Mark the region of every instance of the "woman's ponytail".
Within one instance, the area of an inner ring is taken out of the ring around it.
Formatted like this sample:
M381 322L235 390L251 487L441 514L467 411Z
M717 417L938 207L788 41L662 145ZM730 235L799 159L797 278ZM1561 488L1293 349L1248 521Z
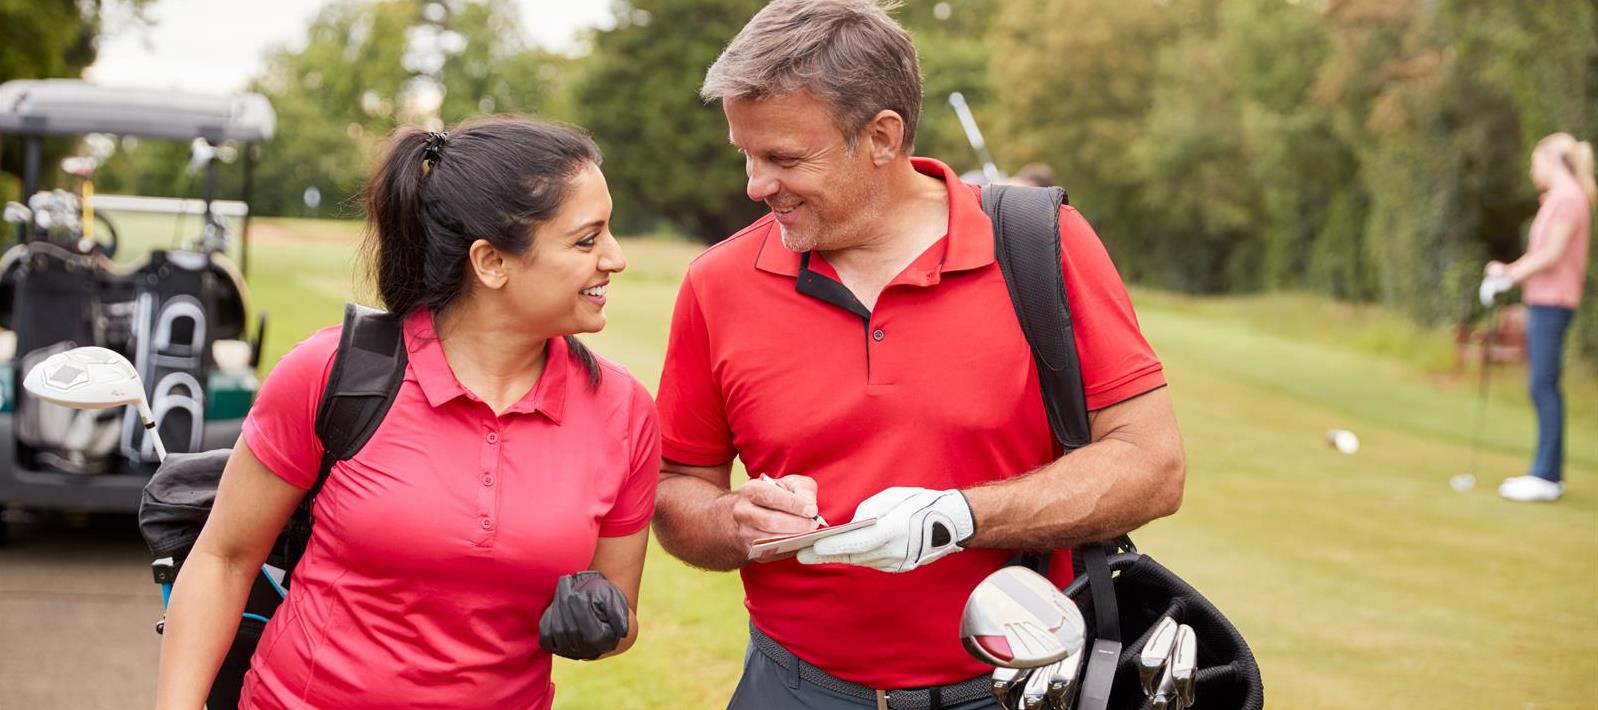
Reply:
M1581 141L1573 144L1564 154L1564 161L1585 192L1588 198L1589 207L1598 206L1598 182L1595 182L1594 167L1594 152L1591 142Z
M389 311L404 316L426 304L426 275L429 234L422 193L425 183L424 153L430 141L429 134L418 130L406 130L395 136L388 151L365 186L363 200L368 220L365 249L371 273L381 301Z

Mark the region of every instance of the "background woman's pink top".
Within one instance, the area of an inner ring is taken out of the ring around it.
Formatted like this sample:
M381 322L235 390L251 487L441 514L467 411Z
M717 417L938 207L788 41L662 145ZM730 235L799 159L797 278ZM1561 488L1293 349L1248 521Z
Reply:
M1571 183L1550 190L1542 195L1542 203L1530 230L1528 252L1535 252L1546 242L1554 224L1560 222L1571 225L1574 230L1558 260L1545 270L1527 277L1523 283L1523 301L1530 305L1555 306L1574 309L1579 305L1584 288L1589 259L1591 206L1581 188Z
M405 329L410 361L397 401L360 455L335 467L316 502L314 533L287 600L264 633L242 692L242 705L257 708L548 708L552 702L551 656L537 646L537 622L550 601L557 577L588 567L600 536L624 536L645 529L653 510L660 446L654 408L645 389L623 369L602 361L604 379L597 392L588 386L585 371L560 338L549 340L546 369L532 391L499 417L455 378L435 334L430 313L409 317ZM270 373L242 431L250 450L281 479L306 490L313 484L323 451L314 433L314 415L339 338L339 328L329 328L298 344Z

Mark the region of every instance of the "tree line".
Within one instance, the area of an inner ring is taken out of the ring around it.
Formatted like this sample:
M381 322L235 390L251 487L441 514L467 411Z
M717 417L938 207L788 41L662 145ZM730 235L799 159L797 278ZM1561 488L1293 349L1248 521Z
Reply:
M1132 0L915 0L896 11L921 51L926 96L916 149L965 171L979 166L946 99L953 90L964 93L1001 168L1046 162L1101 235L1128 280L1161 288L1206 293L1296 289L1395 306L1431 323L1463 320L1483 261L1518 256L1538 197L1527 176L1530 148L1544 135L1557 130L1598 138L1598 7L1590 0ZM509 0L333 0L311 23L303 48L275 50L252 88L270 97L279 115L279 137L261 150L255 196L259 213L351 217L362 177L389 130L430 117L444 125L477 113L519 112L578 123L599 140L623 226L630 231L665 227L708 242L728 236L760 211L745 198L741 159L728 144L721 112L696 98L704 70L762 0L634 0L616 3L613 27L588 33L586 54L573 59L524 44L515 7ZM105 178L147 195L183 192L180 146L119 155ZM1586 308L1577 336L1585 353L1598 355L1598 308ZM304 199L310 186L323 198L314 208Z

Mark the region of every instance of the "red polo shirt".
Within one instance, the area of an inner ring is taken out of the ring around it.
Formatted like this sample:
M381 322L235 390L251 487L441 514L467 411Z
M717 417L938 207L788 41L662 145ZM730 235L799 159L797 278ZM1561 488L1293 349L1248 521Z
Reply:
M500 416L455 379L427 312L419 312L404 324L410 361L396 401L373 437L354 459L336 465L315 503L316 527L285 603L265 630L242 690L244 708L548 708L552 702L551 656L538 647L536 626L560 576L588 568L600 536L625 536L646 528L659 472L659 439L654 409L644 387L622 369L600 360L604 376L597 391L588 387L586 371L560 338L549 340L545 370L532 390ZM299 344L270 372L244 425L243 438L251 450L276 476L306 490L314 483L323 451L314 431L314 416L339 338L339 328L328 328Z
M1016 476L1052 461L1057 455L1042 405L1038 377L994 256L992 229L976 191L940 162L916 158L915 169L946 181L950 204L949 232L886 286L872 312L862 308L819 253L802 255L783 248L777 226L770 215L700 256L691 266L679 293L658 399L666 458L690 465L720 465L738 456L751 474L806 474L818 480L820 513L832 522L849 520L860 501L892 485L961 489ZM1007 551L972 549L910 572L893 574L847 565L803 566L792 560L743 567L747 608L755 625L797 655L839 677L882 690L949 684L992 670L967 656L958 639L959 619L967 596L982 578L1013 556ZM1123 284L1094 232L1074 208L1061 209L1062 262L1090 409L1103 408L1164 385L1160 363L1141 334Z

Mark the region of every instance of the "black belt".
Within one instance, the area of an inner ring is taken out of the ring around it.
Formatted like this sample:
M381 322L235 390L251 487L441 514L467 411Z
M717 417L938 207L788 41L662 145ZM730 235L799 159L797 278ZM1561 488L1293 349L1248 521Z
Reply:
M868 703L874 703L878 709L905 710L933 710L991 696L991 677L985 674L960 683L926 688L880 690L834 677L823 670L799 658L762 632L751 625L751 637L755 648L786 671L793 672L797 664L799 678L813 684Z

